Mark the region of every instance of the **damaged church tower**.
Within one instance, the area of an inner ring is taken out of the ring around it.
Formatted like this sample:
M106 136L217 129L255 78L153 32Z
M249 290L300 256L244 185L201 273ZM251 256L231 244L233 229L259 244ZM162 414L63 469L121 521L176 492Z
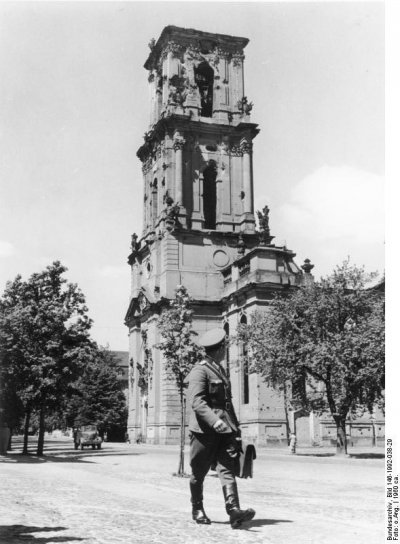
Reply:
M168 444L179 441L179 401L174 381L166 375L161 352L153 346L161 340L155 323L162 310L174 296L178 284L184 285L194 300L193 328L200 334L214 327L223 327L228 335L234 334L238 324L246 322L253 310L267 306L273 294L303 283L311 269L302 272L293 261L295 254L284 247L274 246L269 229L268 207L259 214L259 231L256 230L253 190L253 141L260 129L251 120L252 104L246 97L243 78L244 51L249 39L168 26L163 31L159 39L150 43L151 52L144 66L148 73L150 96L150 120L143 144L137 152L143 171L143 230L140 236L132 235L132 251L128 259L132 272L131 300L125 321L129 329L130 344L129 433L132 440L140 438L152 443ZM262 445L270 439L286 444L287 430L282 398L264 385L257 375L249 374L246 362L246 346L231 346L227 353L227 369L230 374L235 407L242 426L243 435Z

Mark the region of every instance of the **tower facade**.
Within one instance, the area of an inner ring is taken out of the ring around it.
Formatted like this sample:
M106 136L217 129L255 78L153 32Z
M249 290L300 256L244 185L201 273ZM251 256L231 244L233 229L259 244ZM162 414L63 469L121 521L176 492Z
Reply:
M184 284L194 301L194 329L200 334L216 326L225 328L228 335L234 334L239 323L244 323L255 308L265 308L275 293L301 284L310 273L298 268L293 259L295 254L286 248L273 245L269 230L268 207L260 214L258 231L255 223L253 189L253 141L260 129L251 120L252 104L245 95L243 69L247 39L169 26L163 30L159 39L150 43L151 52L144 66L148 73L150 104L149 126L137 154L142 163L144 220L142 235L132 235L132 251L128 259L132 272L131 299L126 318L130 340L130 381L128 429L132 439L143 438L152 443L175 443L179 438L179 402L174 382L166 375L161 353L153 346L161 340L155 323L162 310L174 296L177 285ZM259 443L286 442L287 426L282 399L263 384L257 375L249 374L246 365L246 347L232 345L226 353L236 410L245 436Z

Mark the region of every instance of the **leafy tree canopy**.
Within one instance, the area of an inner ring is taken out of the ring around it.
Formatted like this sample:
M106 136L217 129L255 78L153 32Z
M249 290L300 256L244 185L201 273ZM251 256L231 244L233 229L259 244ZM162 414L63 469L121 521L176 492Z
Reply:
M57 261L42 272L34 274L25 283L19 275L13 282L8 282L3 296L0 300L0 342L3 354L2 372L9 381L13 377L14 384L21 398L26 402L51 403L57 401L61 389L65 389L73 380L78 363L85 354L91 322L88 316L84 297L76 284L68 283L62 276L67 269Z
M351 266L348 259L330 275L318 282L311 282L286 296L274 299L266 311L253 314L250 325L241 325L238 336L239 340L247 342L251 352L251 368L264 376L267 383L281 390L289 380L293 385L293 406L320 411L329 409L341 433L344 432L345 420L350 412L372 411L375 404L383 399L384 379L384 303L382 295L366 287L376 274L366 274L363 267Z
M184 286L178 285L176 291L175 298L170 301L170 308L164 311L158 320L157 327L163 339L164 340L155 346L162 351L165 358L165 367L168 373L175 378L179 390L182 391L184 384L184 380L192 367L197 361L201 360L204 355L202 348L195 342L194 337L197 333L192 330L192 319L193 311L190 307L192 300Z
M175 298L170 301L170 308L164 311L158 320L157 325L163 341L155 346L163 352L165 363L165 368L169 376L174 378L179 391L181 410L180 439L180 455L177 475L181 476L185 475L184 468L185 421L185 399L184 395L185 379L189 373L194 364L203 358L204 354L203 350L194 340L195 333L192 329L192 320L193 312L191 308L192 299L183 285L178 285L175 292Z
M91 347L91 352L86 361L84 370L81 376L75 384L76 393L67 402L66 410L69 426L96 424L101 432L111 432L117 428L125 430L127 419L127 408L126 399L121 387L120 375L121 371L113 354L107 349L98 347L93 343Z
M71 385L76 379L79 369L89 350L89 333L91 321L87 314L84 296L76 284L68 283L63 276L67 269L57 261L41 272L33 274L27 281L23 281L19 274L13 281L7 283L6 288L0 300L0 321L1 379L5 389L2 396L5 400L15 394L23 404L26 414L35 409L40 410L43 416L44 410L52 409L58 404L60 396L68 394Z

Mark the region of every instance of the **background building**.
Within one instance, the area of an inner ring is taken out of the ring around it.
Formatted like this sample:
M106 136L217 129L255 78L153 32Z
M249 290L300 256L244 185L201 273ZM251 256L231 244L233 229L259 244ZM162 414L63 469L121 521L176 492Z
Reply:
M244 50L248 42L246 38L215 34L170 26L164 29L159 39L150 43L151 52L144 66L148 73L150 104L149 126L137 154L143 165L144 190L143 194L144 222L142 236L132 235L132 252L128 258L132 273L131 298L126 318L130 338L129 359L129 409L128 430L133 440L141 437L152 443L176 443L179 439L179 401L174 382L166 375L161 353L152 346L161 340L155 323L161 311L173 297L177 284L185 285L194 301L194 329L200 334L213 327L223 327L228 335L233 335L239 323L245 323L254 309L266 307L271 297L312 279L310 261L306 260L301 269L294 263L295 254L284 246L275 246L270 232L267 206L259 216L259 232L255 227L252 157L252 143L260 129L251 119L252 103L246 96L244 85ZM255 374L249 374L245 360L246 346L232 345L227 352L227 369L231 378L234 403L244 437L261 445L287 445L288 419L294 415L285 413L283 399ZM330 440L330 424L299 413L297 419L299 443L312 444Z
M129 382L129 351L111 351L112 355L115 359L117 367L120 373L119 380L121 384L121 388L125 394L128 400Z

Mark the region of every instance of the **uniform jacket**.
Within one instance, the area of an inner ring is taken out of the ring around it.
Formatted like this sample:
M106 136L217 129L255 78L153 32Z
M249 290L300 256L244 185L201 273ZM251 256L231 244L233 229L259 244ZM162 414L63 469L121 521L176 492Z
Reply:
M212 433L216 432L212 428L218 419L224 421L228 427L226 433L237 432L239 425L232 403L230 382L222 367L207 356L206 359L195 365L192 369L187 379L189 384L188 391L188 403L191 409L189 420L189 430L198 433Z

